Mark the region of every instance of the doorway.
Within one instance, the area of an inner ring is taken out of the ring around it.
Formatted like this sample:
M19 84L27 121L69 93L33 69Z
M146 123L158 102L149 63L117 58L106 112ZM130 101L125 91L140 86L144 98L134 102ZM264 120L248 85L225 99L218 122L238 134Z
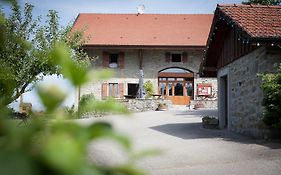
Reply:
M178 105L185 105L190 104L190 100L194 99L193 98L193 94L194 90L193 91L194 83L194 77L192 72L185 69L179 68L169 68L158 72L158 80L159 94L160 94L166 99L167 99L171 100L173 104Z
M228 76L226 75L222 76L220 78L219 84L220 82L220 90L219 107L219 112L220 128L228 128L229 124L229 100L228 93Z

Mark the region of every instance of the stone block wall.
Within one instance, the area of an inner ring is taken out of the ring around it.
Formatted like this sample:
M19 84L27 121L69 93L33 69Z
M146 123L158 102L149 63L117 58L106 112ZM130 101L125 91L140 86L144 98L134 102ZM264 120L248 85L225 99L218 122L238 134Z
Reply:
M205 101L203 100L212 101L217 101L218 88L217 83L217 78L204 78L196 77L194 80L194 86L195 84L194 92L195 96L194 100L198 100ZM205 84L203 83L208 84L212 84L212 95L208 97L202 96L198 96L197 93L197 85L200 84Z
M167 63L165 59L165 52L177 53L181 53L184 51L170 50L156 50L152 49L150 50L143 50L143 62L144 82L150 80L153 84L155 93L158 93L158 72L163 69L171 67L175 67L184 68L194 72L195 78L195 84L204 82L208 83L212 83L214 88L213 92L216 92L217 86L216 79L201 79L198 77L198 73L202 58L203 52L195 50L193 51L186 51L188 54L188 59L186 63L178 62L171 62ZM111 83L124 83L124 94L126 95L128 91L127 83L138 83L139 79L139 69L138 50L132 49L128 50L112 50L109 52L115 52L117 53L121 51L125 53L124 69L117 68L113 69L115 73L114 77L110 79L105 81L95 82L91 82L81 88L80 93L80 97L84 94L93 93L97 99L101 99L102 90L100 85L104 82ZM99 58L91 64L93 69L102 68L103 50L99 49L93 49L86 52L91 56ZM196 87L195 90L195 99L197 98L196 93Z
M192 107L196 109L199 108L215 109L217 109L217 100L192 100L190 104L191 105L191 109Z
M271 72L277 69L277 67L281 61L281 49L276 48L272 48L260 47L254 51L242 57L230 64L219 70L218 75L219 75L223 72L228 72L228 105L228 126L230 130L247 135L260 138L260 137L264 137L267 132L262 121L262 115L263 109L262 105L263 93L261 87L261 79L258 74L266 72Z
M165 104L170 108L172 106L172 102L170 100L166 100L158 99L157 100L153 99L147 99L143 100L139 99L128 99L128 100L121 102L130 110L128 111L135 112L140 112L151 111L155 111L160 103Z

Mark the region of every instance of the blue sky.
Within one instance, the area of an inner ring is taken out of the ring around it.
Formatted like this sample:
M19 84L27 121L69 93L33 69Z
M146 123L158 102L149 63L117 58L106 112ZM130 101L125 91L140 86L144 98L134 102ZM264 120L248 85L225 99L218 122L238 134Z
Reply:
M27 2L35 6L34 9L34 16L39 16L40 14L43 18L48 12L48 10L56 10L60 18L59 23L64 26L73 22L79 13L137 13L137 8L140 4L145 6L145 13L175 14L196 14L200 13L205 14L212 14L215 9L217 4L239 4L243 1L239 0L18 0L22 8L26 2ZM74 103L75 94L74 90L68 82L58 78L55 76L50 77L46 77L42 84L59 84L61 88L65 90L69 95L69 96L65 102L65 105L70 106ZM41 110L42 106L39 101L34 91L30 91L24 95L24 102L33 102L33 109L37 110ZM9 13L7 6L4 6L4 12ZM12 106L17 109L18 107L18 103L14 103Z
M183 13L213 13L217 4L221 3L226 4L237 4L241 3L241 0L19 0L22 7L26 2L33 4L35 7L34 11L36 15L43 15L47 14L49 9L56 10L59 14L60 18L60 22L62 25L66 25L75 19L79 13L137 13L137 6L141 4L145 5L145 13L156 13L167 14L174 13L178 14Z

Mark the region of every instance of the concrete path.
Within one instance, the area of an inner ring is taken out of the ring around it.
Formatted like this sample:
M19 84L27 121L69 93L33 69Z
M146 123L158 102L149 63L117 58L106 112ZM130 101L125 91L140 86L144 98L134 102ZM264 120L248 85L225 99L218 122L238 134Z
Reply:
M134 114L130 117L108 116L97 120L106 120L112 122L114 126L118 131L127 135L131 138L135 151L156 148L163 151L162 155L139 160L138 165L152 175L214 175L245 175L281 175L281 144L257 141L223 130L211 130L202 128L201 121L201 116L207 114L212 115L216 115L216 111L212 110L200 110L172 109L173 110L162 112L152 112L138 113ZM101 141L90 146L90 158L97 162L109 165L116 164L126 160L126 154L117 146L111 141ZM85 119L80 122L87 123L93 121L93 119Z

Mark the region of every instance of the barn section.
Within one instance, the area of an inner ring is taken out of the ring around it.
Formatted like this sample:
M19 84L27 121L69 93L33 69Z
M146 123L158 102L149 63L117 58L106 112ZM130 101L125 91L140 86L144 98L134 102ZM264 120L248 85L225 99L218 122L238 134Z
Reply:
M262 121L262 107L261 103L263 98L263 94L260 87L261 83L261 79L256 75L266 72L274 72L281 61L281 6L237 5L219 5L217 6L208 39L206 52L203 63L201 64L200 71L201 76L208 77L217 77L218 81L218 103L220 126L222 128L227 128L233 131L256 137L264 137L269 133Z

